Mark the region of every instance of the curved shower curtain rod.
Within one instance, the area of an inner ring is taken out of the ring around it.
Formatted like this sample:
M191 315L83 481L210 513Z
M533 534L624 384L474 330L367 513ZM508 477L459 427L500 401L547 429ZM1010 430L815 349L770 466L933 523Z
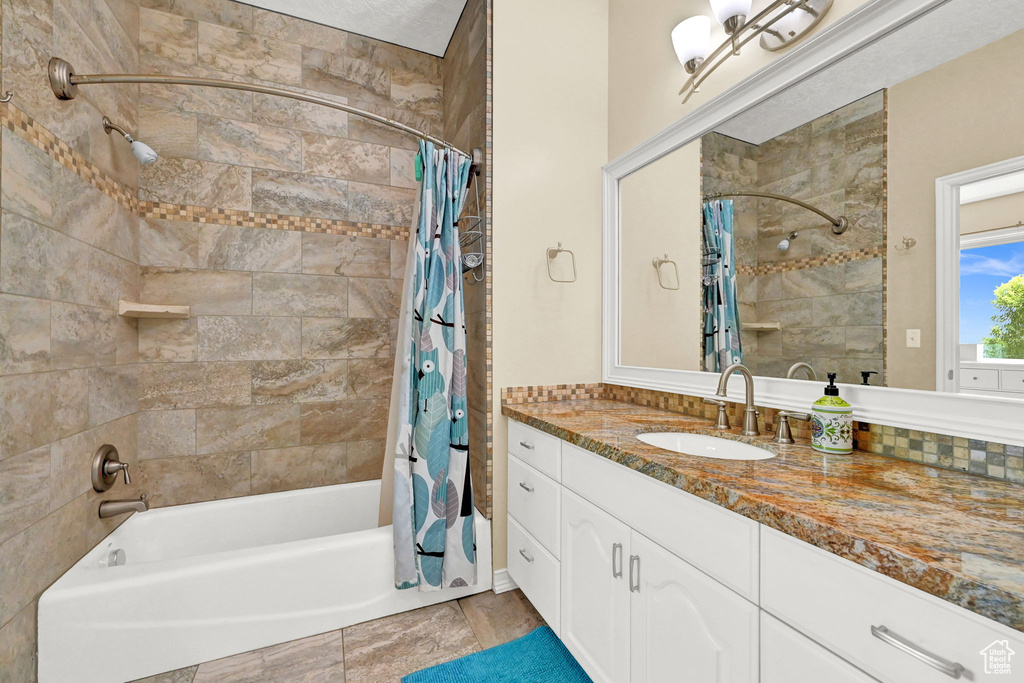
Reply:
M846 217L840 216L836 218L818 208L797 199L777 194L761 192L730 192L728 193L712 193L704 195L703 200L706 201L714 200L726 197L757 197L777 200L793 204L815 213L826 219L831 223L833 233L837 235L843 234L849 228L849 223Z
M475 147L472 154L461 150L443 139L430 135L410 126L377 114L345 104L283 88L217 79L194 77L139 74L94 74L82 75L76 74L72 65L59 57L51 57L48 70L50 86L57 98L63 100L76 99L79 85L136 83L144 84L183 85L231 89L278 96L323 106L363 117L453 150L469 157L474 165L483 165L483 151Z

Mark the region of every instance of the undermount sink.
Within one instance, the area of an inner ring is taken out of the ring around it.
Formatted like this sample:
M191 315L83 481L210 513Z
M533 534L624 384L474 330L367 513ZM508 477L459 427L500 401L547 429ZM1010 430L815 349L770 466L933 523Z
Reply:
M689 455L726 460L761 460L773 458L776 454L768 450L733 440L699 434L669 432L641 433L637 438L645 443L659 448Z

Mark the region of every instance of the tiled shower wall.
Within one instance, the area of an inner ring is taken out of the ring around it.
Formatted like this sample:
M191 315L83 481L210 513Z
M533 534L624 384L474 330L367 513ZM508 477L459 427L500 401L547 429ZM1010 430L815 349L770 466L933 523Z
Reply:
M737 269L742 321L781 323L781 331L743 331L744 360L757 374L784 377L789 366L798 361L810 362L821 376L834 370L842 382L861 383L860 371L876 371L875 384L883 384L883 320L885 116L884 95L881 91L756 146L713 133L703 138L704 192L751 190L780 194L804 200L835 216L845 215L851 223L846 233L837 236L819 215L777 200L742 198L736 200ZM778 243L792 231L800 233L787 251L778 250Z
M38 595L122 520L100 520L95 512L102 495L91 491L88 461L101 443L116 443L123 459L136 466L137 346L135 323L117 316L117 300L137 298L139 284L137 200L137 166L124 141L106 136L100 123L103 113L132 129L136 124L137 88L133 86L98 87L74 102L57 102L47 84L46 65L51 55L63 55L87 71L134 71L137 67L138 9L128 0L3 0L2 72L4 88L15 92L12 103L0 106L2 122L0 189L0 530L0 679L19 683L35 681L36 609ZM118 483L114 497L138 496L138 488Z

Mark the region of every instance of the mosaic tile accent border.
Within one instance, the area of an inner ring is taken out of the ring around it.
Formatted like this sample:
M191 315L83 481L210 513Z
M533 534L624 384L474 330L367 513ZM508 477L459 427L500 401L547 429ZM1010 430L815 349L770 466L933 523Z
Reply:
M143 218L184 221L244 227L310 232L404 241L409 239L409 228L303 216L297 216L188 205L182 205L142 200L139 204L139 215Z
M754 276L780 273L819 267L875 258L884 258L886 251L884 244L881 246L869 247L856 250L839 252L789 261L771 263L755 266L737 265L737 273Z
M137 213L139 206L136 191L123 185L105 173L53 133L40 124L32 117L11 103L2 103L0 107L0 124L38 148L70 171L75 173L91 185L133 212Z
M874 454L1016 483L1024 485L1024 447L999 443L861 422L855 422L855 448ZM502 403L534 403L572 399L607 399L661 409L694 417L714 419L717 407L704 404L700 397L608 384L576 384L506 388L502 390ZM758 406L760 430L768 432L774 431L777 410ZM810 440L810 428L807 422L791 421L794 438ZM732 424L740 424L744 405L732 402L729 407Z

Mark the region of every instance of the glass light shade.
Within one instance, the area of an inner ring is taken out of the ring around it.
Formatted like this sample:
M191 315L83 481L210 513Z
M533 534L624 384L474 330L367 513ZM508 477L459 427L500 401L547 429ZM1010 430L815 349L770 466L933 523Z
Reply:
M711 20L708 16L694 16L680 23L674 28L671 34L674 49L681 64L685 65L693 59L705 59L710 52Z
M749 17L752 5L752 0L709 0L714 14L719 22L724 25L728 19L738 15Z

